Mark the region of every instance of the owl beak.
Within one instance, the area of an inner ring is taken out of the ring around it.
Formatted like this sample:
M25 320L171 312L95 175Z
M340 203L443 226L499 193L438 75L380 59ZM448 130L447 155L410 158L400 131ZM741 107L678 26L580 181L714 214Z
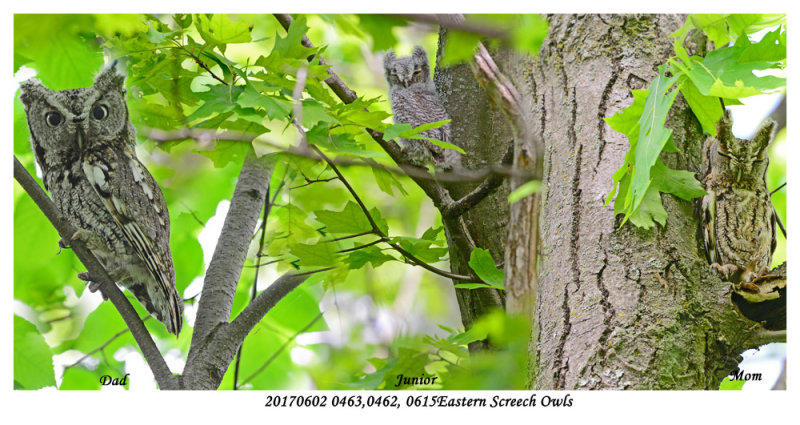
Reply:
M405 88L408 88L409 84L409 81L407 80L403 80L403 82L402 82Z
M83 146L85 138L85 133L83 128L78 126L76 136L76 141L78 148L79 149L83 149Z

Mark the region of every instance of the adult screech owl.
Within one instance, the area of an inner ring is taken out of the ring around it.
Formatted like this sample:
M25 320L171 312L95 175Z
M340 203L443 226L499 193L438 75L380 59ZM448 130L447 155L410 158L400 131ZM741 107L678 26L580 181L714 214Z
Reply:
M409 124L415 127L425 124L450 119L435 89L434 84L430 77L430 69L426 51L417 45L409 57L397 57L393 51L389 51L384 58L385 75L389 85L389 96L395 123ZM460 167L460 156L457 151L441 148L425 140L401 139L403 154L411 164L422 167L431 164L439 168L450 169ZM450 136L450 123L437 128L424 131L419 135L449 142Z
M176 291L174 270L169 244L170 222L166 203L158 185L134 153L136 133L130 121L125 100L124 76L117 70L116 61L98 74L92 87L54 91L49 89L36 79L29 79L21 84L21 100L25 107L35 158L43 174L44 184L62 215L78 230L73 237L85 242L115 281L126 288L175 335L179 334L182 324L182 300ZM90 289L97 290L96 285L90 284Z
M708 194L702 198L702 231L709 264L727 280L747 290L755 279L769 271L776 242L775 234L776 218L765 179L768 163L767 149L776 123L770 120L762 125L751 140L745 140L734 137L731 130L732 122L729 112L725 111L724 115L717 125L717 137L708 139L705 144L703 164L704 175L703 184Z

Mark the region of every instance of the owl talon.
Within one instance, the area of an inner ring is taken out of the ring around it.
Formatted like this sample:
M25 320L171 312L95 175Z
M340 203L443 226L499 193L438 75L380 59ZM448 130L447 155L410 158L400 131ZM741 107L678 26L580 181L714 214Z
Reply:
M100 282L89 273L91 272L82 272L78 274L78 278L87 282L87 289L93 293L97 292L100 288ZM102 294L104 300L109 299L101 291L101 296Z
M759 283L760 282L781 277L780 275L772 274L766 274L757 277L750 283L754 284L754 285Z
M727 264L721 265L717 263L711 264L711 268L715 270L727 280L738 270L738 266L731 264Z
M738 286L738 289L746 292L754 293L758 293L760 289L759 286L753 283L747 282L740 282Z
M71 249L69 242L62 238L58 242L59 251L58 251L57 255L61 253L63 250L67 249Z

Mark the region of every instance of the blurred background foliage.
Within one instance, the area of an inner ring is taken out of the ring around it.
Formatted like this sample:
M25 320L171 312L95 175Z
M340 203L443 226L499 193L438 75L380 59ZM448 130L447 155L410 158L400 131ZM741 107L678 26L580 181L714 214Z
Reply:
M209 135L224 131L258 136L251 143L259 155L269 155L276 164L269 191L273 203L265 223L256 229L234 301L232 316L238 314L253 296L286 270L332 269L314 275L284 299L252 331L222 381L221 389L393 389L398 376L436 375L442 377L432 389L523 389L529 331L525 320L496 312L480 319L468 333L463 330L451 281L404 262L403 257L384 243L344 252L376 241L375 234L329 242L367 230L352 197L326 163L283 151L297 147L300 135L291 121L298 101L308 142L337 159L389 166L393 164L363 129L384 130L391 122L381 57L390 48L405 56L417 45L425 46L432 64L436 63L438 26L393 15L300 15L287 33L273 15L14 15L14 71L17 82L35 75L52 90L89 86L100 68L116 59L127 73L128 106L139 136L138 154L161 186L169 207L172 228L171 241L178 290L186 299L184 330L176 340L154 319L144 321L174 373L181 373L190 342L196 303L249 140L217 140ZM84 269L70 250L58 250L58 235L22 189L14 184L14 317L15 388L98 389L100 376L132 374L126 387L155 388L154 382L119 314L97 294L90 293L76 275ZM390 237L418 257L442 269L448 269L446 243L437 210L410 179L369 166L341 166L341 170ZM537 15L467 16L470 24L502 30L507 44L534 55L547 33L547 22ZM14 153L33 176L40 177L33 160L25 114L16 93L14 100ZM307 63L307 57L320 54L360 97L354 104L343 105L325 85L326 67ZM454 31L441 59L444 64L468 60L480 36ZM785 182L785 136L772 146L768 187L773 188ZM484 338L508 349L469 357L466 344ZM204 133L192 139L153 137L188 128ZM773 195L774 204L785 221L786 188ZM299 69L307 70L301 99L293 98ZM299 43L304 34L318 47L309 50ZM783 240L775 259L786 258ZM147 313L133 300L142 317Z
M405 56L416 45L424 46L435 64L438 26L386 15L299 15L287 33L273 15L14 15L14 70L17 82L34 75L53 90L90 86L98 70L115 59L127 74L128 104L139 138L137 153L160 184L168 204L172 226L171 241L178 290L186 300L184 330L177 339L167 334L163 325L149 318L145 322L174 372L180 373L190 344L196 301L249 141L219 140L209 137L159 139L152 134L188 128L213 133L225 130L257 136L252 143L259 155L270 155L275 165L269 194L274 201L264 227L259 223L237 291L232 314L237 315L253 296L286 270L333 269L316 274L280 302L244 341L241 357L232 364L220 388L303 389L394 388L395 376L441 375L437 388L522 388L527 333L523 322L498 312L485 318L468 334L463 331L451 281L403 262L403 257L383 243L343 253L376 240L373 234L330 243L329 239L358 233L366 221L346 189L326 163L281 151L297 146L300 135L291 121L298 101L308 141L337 159L393 165L363 129L385 129L391 122L381 55L390 48ZM58 234L20 187L14 187L15 388L98 389L100 376L132 374L127 387L154 387L154 383L118 313L76 278L82 266L69 250L58 251ZM409 179L369 166L342 166L341 170L392 240L425 261L447 270L447 248L439 217L429 200ZM522 49L536 49L546 33L546 22L537 16L495 15L490 24L509 29ZM14 98L14 153L37 179L23 106ZM351 105L343 105L323 83L327 67L306 62L314 54L321 54L360 98ZM445 59L452 63L467 59L479 38L459 33ZM466 343L488 337L511 350L468 359ZM300 68L307 71L302 98L293 98ZM299 43L305 33L317 48L307 49ZM143 318L147 313L133 301Z

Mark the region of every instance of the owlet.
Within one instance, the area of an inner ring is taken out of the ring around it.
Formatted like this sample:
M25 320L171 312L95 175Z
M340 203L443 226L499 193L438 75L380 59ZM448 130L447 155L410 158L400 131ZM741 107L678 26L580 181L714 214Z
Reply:
M426 51L421 47L417 46L410 57L397 57L393 51L389 51L384 58L385 75L389 85L389 96L395 123L409 124L415 127L425 124L450 119L437 93L433 82L430 77L430 69ZM449 169L461 167L460 156L457 151L441 148L425 140L401 139L403 153L406 160L413 165L420 166L433 165L439 168ZM447 142L450 137L450 123L437 128L426 130L419 135Z
M770 120L762 125L751 140L745 140L734 137L731 130L732 122L729 112L725 111L724 115L717 125L717 137L708 139L705 144L703 161L704 187L708 193L702 198L702 232L709 264L727 280L746 290L756 278L769 271L776 242L775 233L776 219L765 178L768 164L767 147L771 141L775 123Z
M175 275L169 244L170 224L167 206L159 186L134 153L136 130L130 122L125 98L124 77L117 69L116 61L98 74L92 87L56 91L50 90L35 78L22 82L20 98L25 107L35 159L43 174L43 181L60 213L78 230L73 237L82 240L104 266L113 279L132 293L146 309L165 325L168 331L176 335L180 332L182 324L182 300L175 289ZM96 285L90 284L90 289L96 290Z

